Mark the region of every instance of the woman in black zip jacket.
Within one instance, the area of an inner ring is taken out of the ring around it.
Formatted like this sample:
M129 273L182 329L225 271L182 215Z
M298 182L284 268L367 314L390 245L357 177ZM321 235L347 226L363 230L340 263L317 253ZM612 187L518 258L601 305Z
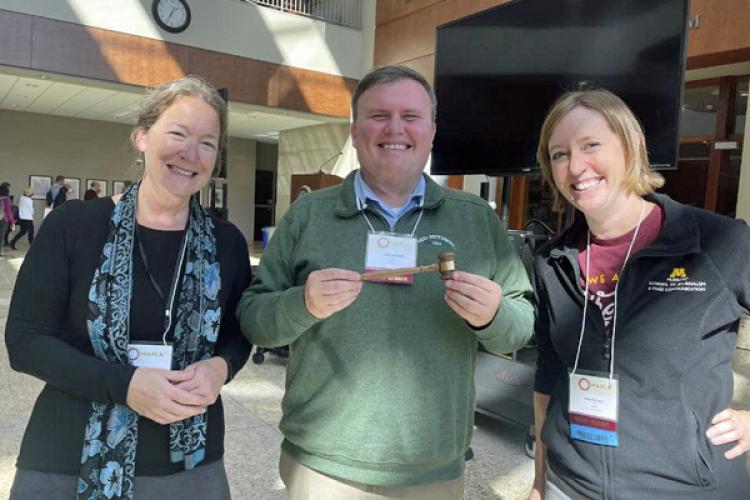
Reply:
M537 157L559 207L566 200L580 212L574 223L540 250L535 261L538 313L536 329L539 351L534 397L537 437L536 476L529 499L750 499L750 485L743 455L750 447L750 413L729 409L733 391L732 361L740 317L750 309L750 267L742 256L750 255L750 229L742 222L678 203L652 192L663 184L662 176L650 170L643 131L630 109L614 94L600 90L566 93L550 110L541 132Z

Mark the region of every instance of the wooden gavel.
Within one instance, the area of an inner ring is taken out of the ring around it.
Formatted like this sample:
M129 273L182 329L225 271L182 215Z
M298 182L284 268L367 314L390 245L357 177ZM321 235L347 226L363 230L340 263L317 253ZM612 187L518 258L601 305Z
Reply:
M425 272L433 272L438 271L441 275L441 279L445 280L450 279L452 272L456 270L455 263L455 252L442 252L438 254L438 262L434 264L407 268L401 268L391 269L361 274L362 281L370 281L378 279L400 276Z

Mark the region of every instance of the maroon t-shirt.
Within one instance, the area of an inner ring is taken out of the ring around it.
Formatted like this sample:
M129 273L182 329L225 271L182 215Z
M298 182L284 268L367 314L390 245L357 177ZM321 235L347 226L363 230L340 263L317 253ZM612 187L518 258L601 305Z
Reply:
M614 313L614 292L629 247L636 228L621 236L611 239L598 239L592 233L590 249L590 257L588 277L589 282L588 299L595 303L601 310L607 332L611 333L611 323ZM663 220L663 209L655 203L653 208L642 222L635 242L631 252L631 256L654 241L661 231ZM586 270L586 232L579 244L579 263L581 271L581 286L585 288Z

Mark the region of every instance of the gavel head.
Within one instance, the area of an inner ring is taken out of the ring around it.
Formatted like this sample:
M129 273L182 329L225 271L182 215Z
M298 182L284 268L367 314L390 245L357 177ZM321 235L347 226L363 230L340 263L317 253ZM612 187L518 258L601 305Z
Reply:
M438 254L438 270L441 275L441 279L446 280L451 279L452 272L456 270L455 261L455 252L442 252Z

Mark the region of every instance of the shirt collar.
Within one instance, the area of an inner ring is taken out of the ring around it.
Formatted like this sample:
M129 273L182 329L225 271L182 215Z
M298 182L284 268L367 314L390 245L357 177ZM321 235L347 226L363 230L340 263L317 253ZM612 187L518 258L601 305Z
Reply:
M368 201L376 202L379 207L391 211L392 209L380 199L376 193L367 185L361 175L361 170L355 171L354 186L357 206L360 210L364 208ZM412 204L416 206L422 206L424 199L426 188L426 182L423 174L421 175L418 182L404 206Z

